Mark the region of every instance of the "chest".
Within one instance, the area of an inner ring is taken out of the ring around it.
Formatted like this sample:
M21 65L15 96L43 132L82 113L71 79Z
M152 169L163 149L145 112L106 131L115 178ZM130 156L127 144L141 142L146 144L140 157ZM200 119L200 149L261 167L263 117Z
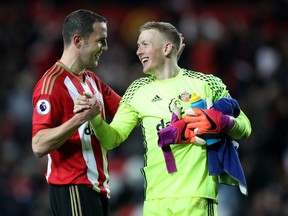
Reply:
M156 118L166 119L167 120L171 118L172 112L177 105L180 110L183 115L185 109L189 108L190 104L190 99L193 93L201 94L203 91L197 88L191 84L189 85L181 83L177 83L177 85L169 85L167 82L167 85L152 85L148 86L136 95L133 99L133 107L135 107L140 115L140 118L150 117L152 116Z

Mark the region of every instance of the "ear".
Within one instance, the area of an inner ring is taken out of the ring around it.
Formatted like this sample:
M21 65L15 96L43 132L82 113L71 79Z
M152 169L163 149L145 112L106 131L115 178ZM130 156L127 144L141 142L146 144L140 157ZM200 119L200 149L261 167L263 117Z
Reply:
M170 42L169 42L165 44L164 47L164 55L167 56L171 55L173 48L173 44Z
M72 43L73 43L75 47L80 48L81 46L82 41L82 37L80 35L76 34L72 37Z

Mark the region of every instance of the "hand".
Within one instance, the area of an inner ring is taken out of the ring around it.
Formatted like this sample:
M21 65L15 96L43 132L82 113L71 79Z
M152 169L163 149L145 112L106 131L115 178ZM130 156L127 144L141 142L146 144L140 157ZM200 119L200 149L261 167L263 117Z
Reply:
M201 145L206 143L206 141L196 136L195 135L193 130L188 130L187 125L184 120L179 118L175 112L172 112L172 117L171 122L169 126L159 131L158 132L158 145L161 147L171 144L175 144L180 143L178 144L192 143L190 142L201 144Z
M78 113L84 110L93 108L99 109L98 106L100 106L101 106L101 102L97 100L97 97L88 92L84 92L83 95L79 95L74 102L74 107L73 111L74 113ZM100 111L102 111L101 107L100 108Z
M99 101L98 100L96 96L88 92L84 92L83 95L79 95L74 102L74 107L73 112L76 114L81 114L86 121L89 120L93 119L96 116L101 113L102 109L101 102Z
M83 111L84 110L90 109L92 106L91 101L88 99L91 99L92 95L85 92L84 93L83 95L78 95L75 101L74 102L74 107L73 111L75 114Z
M213 108L208 110L204 109L194 108L189 109L185 110L186 115L184 118L185 123L187 123L187 127L190 129L194 130L194 131L196 135L205 134L216 134L222 132L227 132L231 130L234 126L235 124L235 119L229 115L225 115L221 112L214 109Z

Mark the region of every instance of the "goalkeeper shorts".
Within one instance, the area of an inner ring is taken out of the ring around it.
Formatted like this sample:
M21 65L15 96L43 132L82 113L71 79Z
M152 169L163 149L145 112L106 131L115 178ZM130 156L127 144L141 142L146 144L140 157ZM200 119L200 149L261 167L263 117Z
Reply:
M162 199L158 199L148 200L144 201L143 214L143 216L152 216L150 215L157 216L217 216L217 204L214 200L210 199L202 198L166 198Z

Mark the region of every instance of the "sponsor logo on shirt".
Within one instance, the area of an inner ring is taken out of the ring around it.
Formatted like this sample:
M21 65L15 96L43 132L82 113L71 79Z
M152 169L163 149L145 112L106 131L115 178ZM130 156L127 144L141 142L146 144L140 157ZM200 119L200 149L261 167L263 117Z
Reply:
M171 121L167 122L166 122L162 119L161 119L159 124L156 125L156 130L158 131L165 128L170 125Z
M89 122L86 124L85 130L84 128L84 132L87 136L88 135L94 134L94 132Z

